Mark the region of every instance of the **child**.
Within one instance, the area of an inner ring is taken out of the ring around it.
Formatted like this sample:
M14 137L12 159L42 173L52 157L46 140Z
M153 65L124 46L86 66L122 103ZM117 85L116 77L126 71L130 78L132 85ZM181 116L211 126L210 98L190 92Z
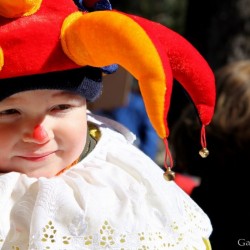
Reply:
M209 240L211 225L208 217L174 182L170 155L168 152L167 141L168 132L166 119L171 92L172 73L189 91L198 109L202 123L203 153L206 152L204 128L210 121L213 113L214 97L214 85L212 72L204 60L192 46L177 34L160 25L138 17L112 10L108 1L75 1L79 9L69 0L61 0L59 5L54 0L32 1L24 1L20 4L1 0L0 5L0 48L0 177L0 246L1 250L18 249L22 250L33 249L122 249L126 250L145 249L210 249ZM95 116L87 110L86 102L95 100L101 93L101 74L112 73L116 68L116 63L122 65L138 79L149 117L158 134L166 143L166 167L165 180L161 169L148 157L133 145L134 136L123 126L106 118Z

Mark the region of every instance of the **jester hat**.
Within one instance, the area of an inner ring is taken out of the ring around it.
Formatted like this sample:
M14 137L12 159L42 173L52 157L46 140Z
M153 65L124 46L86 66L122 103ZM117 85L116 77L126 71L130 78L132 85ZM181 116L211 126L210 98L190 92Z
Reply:
M206 61L190 43L176 32L160 24L138 16L128 14L112 9L108 0L60 0L60 4L53 0L0 0L0 50L0 96L5 90L16 89L5 93L4 98L23 89L41 88L50 88L50 86L43 86L45 80L38 82L32 80L26 88L21 82L19 88L14 85L8 85L8 80L15 78L19 79L23 77L48 75L63 71L86 70L80 77L87 75L87 89L99 82L99 76L95 79L97 72L111 73L115 71L114 65L120 65L133 75L137 79L149 118L158 135L166 142L169 135L167 120L173 83L173 77L181 84L190 96L197 110L201 123L201 146L206 149L205 132L205 126L209 124L213 116L215 101L215 86L213 73ZM84 87L78 82L72 90L81 92ZM67 86L59 82L54 88L64 88L70 90ZM89 69L93 69L89 74ZM59 80L63 81L64 77Z

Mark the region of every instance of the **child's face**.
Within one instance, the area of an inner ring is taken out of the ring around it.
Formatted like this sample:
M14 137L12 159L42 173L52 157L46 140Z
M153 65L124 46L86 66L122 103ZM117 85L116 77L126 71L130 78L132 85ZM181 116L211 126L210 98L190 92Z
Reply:
M87 132L86 109L86 102L85 98L75 94L57 90L36 90L21 92L13 95L0 102L0 172L8 172L15 171L24 173L31 177L50 177L54 176L60 171L69 165L79 157L83 150L85 145ZM34 128L39 124L42 131L38 130L41 136L34 136Z

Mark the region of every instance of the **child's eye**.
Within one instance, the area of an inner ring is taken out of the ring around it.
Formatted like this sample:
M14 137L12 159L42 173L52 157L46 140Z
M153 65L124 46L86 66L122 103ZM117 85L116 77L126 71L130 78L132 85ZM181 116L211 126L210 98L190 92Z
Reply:
M20 112L18 110L14 109L8 109L6 110L0 111L0 116L6 116L20 114Z
M52 108L51 111L61 111L66 110L71 108L71 105L67 104L59 104L61 105L57 105Z

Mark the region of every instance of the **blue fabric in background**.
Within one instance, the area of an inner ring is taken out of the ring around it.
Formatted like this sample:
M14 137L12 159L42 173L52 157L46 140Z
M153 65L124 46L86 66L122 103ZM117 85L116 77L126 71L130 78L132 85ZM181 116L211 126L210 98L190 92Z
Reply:
M128 100L128 105L123 107L116 108L111 111L99 111L98 114L103 115L115 120L115 121L119 122L125 126L129 129L136 135L137 139L135 143L138 148L139 148L152 159L155 160L157 155L159 138L156 132L150 122L148 116L146 112L144 103L140 92L133 92L133 91L129 93Z

